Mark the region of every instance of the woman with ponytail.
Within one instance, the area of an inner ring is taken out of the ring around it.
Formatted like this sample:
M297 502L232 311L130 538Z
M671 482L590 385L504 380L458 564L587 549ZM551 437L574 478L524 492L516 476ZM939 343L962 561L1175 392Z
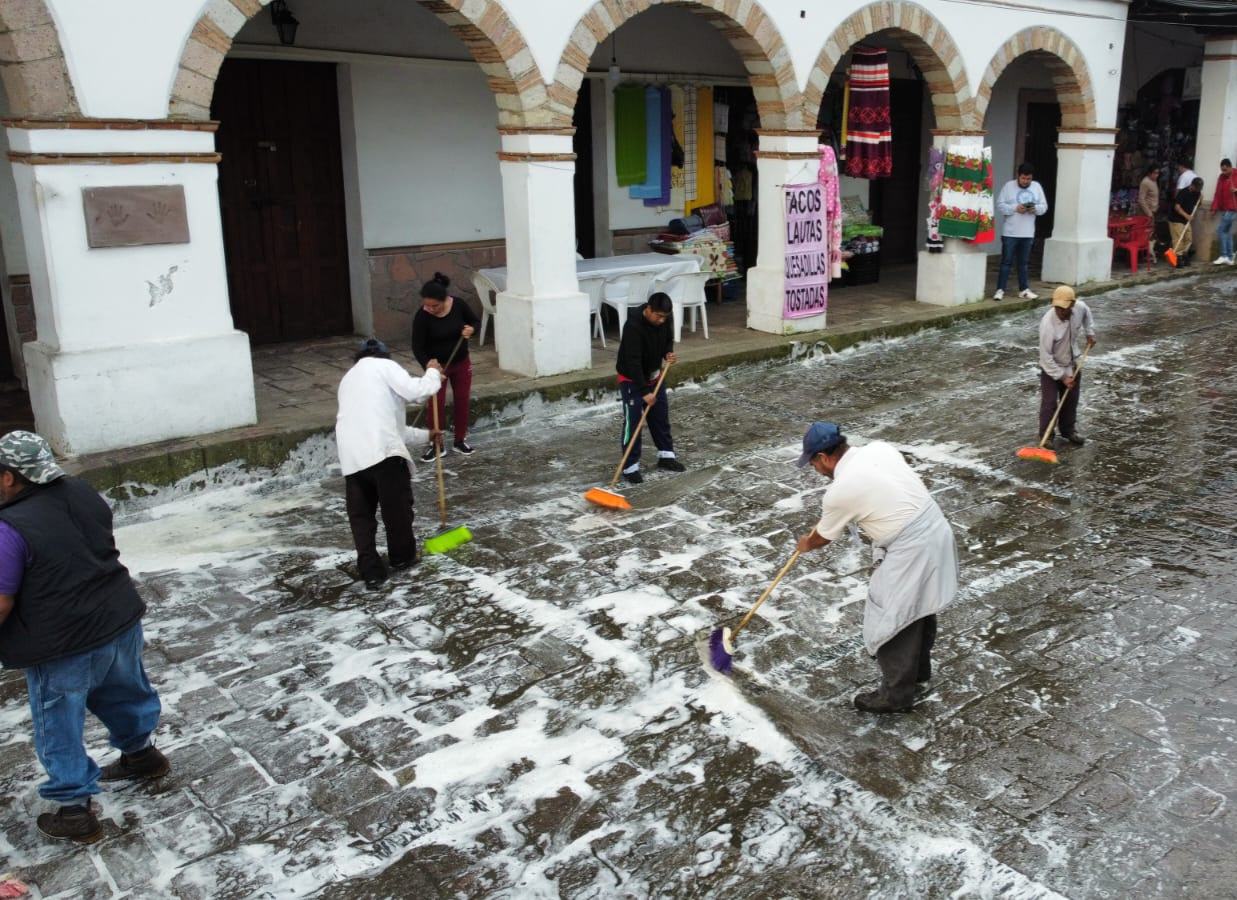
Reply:
M423 368L431 360L446 360L441 390L428 402L437 405L439 428L445 429L445 406L448 383L453 393L454 449L466 455L474 451L467 441L472 373L468 341L480 324L478 317L468 305L449 294L450 279L437 271L431 280L425 283L420 290L422 305L413 318L412 329L412 352ZM435 447L442 449L442 432L436 433L421 459L428 462L435 458ZM432 425L435 420L432 407L427 407L426 422Z

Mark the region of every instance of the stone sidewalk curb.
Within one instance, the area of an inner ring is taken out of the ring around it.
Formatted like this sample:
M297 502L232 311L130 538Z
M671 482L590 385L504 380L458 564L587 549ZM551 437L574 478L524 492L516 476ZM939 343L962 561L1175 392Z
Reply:
M333 416L327 421L306 422L304 427L290 429L257 425L192 438L156 443L122 450L65 458L64 470L87 479L100 491L119 500L143 494L147 488L169 486L194 473L237 463L248 469L273 469L287 460L296 447L313 436L330 434L335 426ZM785 336L756 333L715 355L681 361L666 381L672 386L697 381L736 365L800 358L807 351L826 348L836 352L867 341L904 336L930 329L948 328L956 323L1016 313L1046 305L1047 297L1036 300L981 301L957 307L924 307L924 313L902 322L849 329L828 329ZM615 391L612 373L599 374L589 371L526 380L515 384L475 386L472 405L475 420L517 421L521 414L510 412L536 396L543 402L571 400L587 403L598 402ZM1122 280L1090 283L1076 288L1080 298L1185 277L1214 277L1233 272L1228 267L1196 268L1187 272L1159 270Z

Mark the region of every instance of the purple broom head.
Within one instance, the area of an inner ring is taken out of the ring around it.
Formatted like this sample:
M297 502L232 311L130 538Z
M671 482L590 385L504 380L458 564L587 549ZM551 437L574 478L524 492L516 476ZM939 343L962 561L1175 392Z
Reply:
M731 641L731 633L729 628L718 628L711 633L709 639L710 661L715 670L723 674L730 674L733 667L734 646Z

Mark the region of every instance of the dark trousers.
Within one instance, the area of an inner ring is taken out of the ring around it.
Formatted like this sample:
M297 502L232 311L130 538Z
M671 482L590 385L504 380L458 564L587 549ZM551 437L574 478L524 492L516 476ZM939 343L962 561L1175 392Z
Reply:
M1010 237L1002 237L1002 253L997 284L998 289L1004 290L1012 267L1016 259L1019 287L1020 291L1029 289L1029 260L1034 238Z
M387 576L387 568L377 550L376 543L377 522L376 513L380 507L386 533L389 558L392 566L401 567L416 561L416 545L413 530L414 511L410 467L404 457L392 456L368 468L345 477L346 509L356 548L358 570L363 580L381 580Z
M623 426L620 446L624 451L645 409L644 394L653 390L654 384L649 384L641 387L634 382L620 382L620 392L623 409ZM673 445L669 417L668 394L664 389L659 391L652 407L649 411L646 424L657 449L673 455ZM624 470L630 471L638 467L642 448L642 437L638 434Z
M454 363L444 371L442 385L439 392L427 402L425 423L427 428L433 428L434 422L432 404L437 403L439 428L445 430L446 425L445 409L447 390L449 385L453 396L453 439L457 442L463 441L467 438L472 378L471 359L466 358Z
M916 682L927 681L931 676L930 652L935 642L937 631L937 616L928 615L910 624L895 635L877 650L876 658L883 677L881 693L894 704L908 706L912 704Z
M1040 375L1041 399L1039 433L1041 437L1047 429L1061 399L1061 395L1066 389L1065 382L1054 379L1041 369ZM1081 388L1081 377L1079 373L1063 405L1055 430L1062 435L1071 435L1075 434L1077 412Z

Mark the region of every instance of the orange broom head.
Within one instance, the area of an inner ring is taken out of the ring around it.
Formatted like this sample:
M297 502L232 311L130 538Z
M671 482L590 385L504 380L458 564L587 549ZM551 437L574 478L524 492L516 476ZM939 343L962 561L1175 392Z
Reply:
M1178 256L1174 249L1168 248L1162 255L1165 260L1167 260L1170 265L1175 268L1178 264Z
M588 501L602 507L619 510L631 510L632 506L622 495L602 488L591 488L584 494L584 498Z
M1046 463L1055 464L1059 462L1056 451L1043 447L1023 447L1017 451L1017 458L1034 460Z

